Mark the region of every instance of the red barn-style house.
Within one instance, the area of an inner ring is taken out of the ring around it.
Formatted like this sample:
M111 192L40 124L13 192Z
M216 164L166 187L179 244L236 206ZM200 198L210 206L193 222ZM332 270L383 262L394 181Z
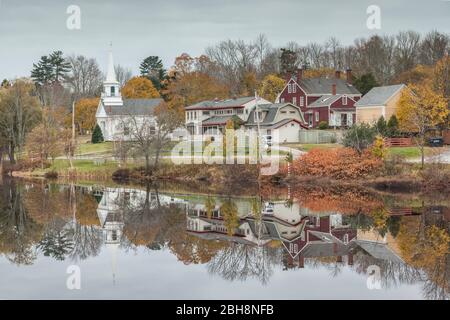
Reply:
M289 76L286 84L276 101L282 103L289 102L299 107L304 114L305 121L308 123L308 126L314 128L318 126L320 122L325 122L332 127L347 127L356 122L356 110L354 105L361 97L361 93L353 86L351 70L347 69L345 73L346 79L341 79L341 71L335 71L335 77L303 78L303 68L298 68L297 73Z

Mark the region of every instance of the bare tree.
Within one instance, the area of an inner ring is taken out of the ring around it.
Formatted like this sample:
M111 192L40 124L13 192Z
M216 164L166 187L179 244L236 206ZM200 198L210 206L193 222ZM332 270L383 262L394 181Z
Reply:
M413 68L417 62L420 42L420 34L416 32L412 31L401 31L396 37L397 43L395 53L395 60L396 72L399 73L406 71Z
M77 99L81 98L92 97L98 96L101 92L102 82L103 77L100 69L97 62L94 58L87 58L83 55L73 56L68 56L67 60L70 64L70 72L67 78L67 81L71 87Z
M439 33L438 31L432 31L427 33L422 41L420 45L420 63L428 65L432 65L434 64L443 57L450 46L450 37L446 34Z
M119 64L117 66L116 64L114 68L115 70L116 76L121 88L125 85L126 82L132 78L132 73L131 69L124 67Z

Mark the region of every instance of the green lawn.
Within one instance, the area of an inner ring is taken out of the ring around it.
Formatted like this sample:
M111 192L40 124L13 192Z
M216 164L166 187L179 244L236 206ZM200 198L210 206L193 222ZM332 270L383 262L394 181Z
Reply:
M113 143L111 142L105 142L94 144L93 144L89 142L83 142L85 143L80 143L77 148L76 155L96 154L99 153L103 154L104 153L112 153L113 147Z
M401 156L408 159L417 158L421 157L420 151L418 147L391 147L389 148L388 149L388 154L391 155L396 155ZM426 147L425 150L425 155L429 155L430 154L432 150L431 149L433 148Z

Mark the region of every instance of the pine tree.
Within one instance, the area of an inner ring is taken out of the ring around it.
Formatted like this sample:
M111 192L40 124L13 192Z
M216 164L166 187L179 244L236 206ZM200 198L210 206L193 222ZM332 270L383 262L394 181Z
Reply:
M49 57L50 63L53 69L53 80L57 82L58 82L65 77L65 75L69 72L70 68L70 63L68 62L64 59L62 51L53 51L55 52L51 53Z
M159 91L162 85L162 81L166 76L166 71L163 67L162 60L157 56L150 56L145 58L140 65L140 72L141 76L145 77L152 81L155 88Z
M387 125L385 120L383 116L381 116L378 120L376 124L376 128L378 133L382 136L386 136L387 132Z
M386 134L389 137L394 137L398 135L399 133L399 128L398 130L399 124L396 115L392 115L387 123Z
M97 124L94 129L93 134L92 132L92 137L91 141L93 144L98 143L100 143L104 141L104 138L101 129L98 124Z

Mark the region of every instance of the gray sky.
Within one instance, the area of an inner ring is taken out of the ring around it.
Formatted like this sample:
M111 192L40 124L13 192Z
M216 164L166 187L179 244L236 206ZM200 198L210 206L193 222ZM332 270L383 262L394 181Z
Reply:
M205 47L226 39L254 40L259 33L265 33L273 46L281 46L292 40L302 44L312 41L322 42L334 35L346 45L358 37L368 36L374 33L393 34L400 30L410 29L424 33L433 29L443 32L450 32L450 0L313 0L168 0L164 1L144 0L113 1L99 0L0 0L0 79L29 76L32 65L41 56L55 50L61 50L66 54L76 53L96 58L104 71L110 40L113 44L115 62L131 68L136 74L141 60L150 55L159 55L167 67L171 65L178 54L186 52L194 56L203 53ZM366 8L373 3L381 8L381 30L374 31L366 28ZM66 29L67 7L72 4L81 7L81 30Z

